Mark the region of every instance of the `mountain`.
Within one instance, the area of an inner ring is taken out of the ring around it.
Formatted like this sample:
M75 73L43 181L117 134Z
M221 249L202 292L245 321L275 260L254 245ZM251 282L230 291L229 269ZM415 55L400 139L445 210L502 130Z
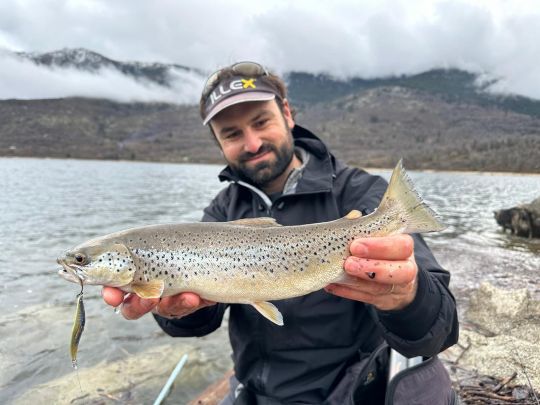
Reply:
M414 90L429 94L436 95L450 103L468 103L531 115L540 118L540 101L516 95L506 95L494 94L488 91L488 86L494 84L493 80L486 83L480 83L476 74L456 69L435 69L415 75L370 79L353 78L346 81L335 79L328 75L314 75L306 73L294 72L288 74L289 90L295 101L304 104L309 104L332 101L344 96L372 89L386 87L397 87Z
M301 72L290 72L285 74L292 100L295 104L308 105L332 101L347 95L375 88L386 87L401 87L437 95L449 102L466 102L540 117L540 101L516 95L503 95L490 93L487 88L497 81L493 80L484 83L480 83L476 74L456 69L434 69L429 71L414 75L370 79L354 78L342 80L323 73L317 75ZM114 60L92 51L82 48L65 48L61 50L44 53L16 53L19 57L29 60L38 65L54 68L73 68L83 71L97 73L102 69L113 69L138 81L149 81L164 87L173 86L172 79L174 72L190 72L200 77L200 82L204 81L207 72L177 64L132 62L123 62Z
M486 84L480 85L476 75L455 69L446 70L436 69L416 75L373 79L354 78L346 81L323 75L294 72L288 73L289 97L297 112L296 122L312 130L325 140L336 155L350 163L363 166L391 167L403 156L407 168L527 172L540 173L540 101L523 97L494 95L486 91ZM24 156L146 160L180 162L221 162L221 157L208 130L201 125L197 106L159 103L118 103L108 100L76 98L42 100L0 100L0 156ZM184 66L115 61L84 49L76 49L40 54L19 54L35 63L58 68L67 67L96 72L104 68L113 68L137 80L149 80L162 86L170 86L169 78L173 69L183 69L205 78L202 72Z
M76 48L72 49L66 48L58 51L43 53L29 53L19 52L15 54L19 57L33 62L37 65L60 69L65 68L74 68L80 70L96 73L103 69L113 69L136 80L142 81L146 80L164 86L169 86L172 84L171 73L175 71L193 72L204 76L200 70L176 64L151 63L135 62L122 62L110 59L98 53L82 48Z

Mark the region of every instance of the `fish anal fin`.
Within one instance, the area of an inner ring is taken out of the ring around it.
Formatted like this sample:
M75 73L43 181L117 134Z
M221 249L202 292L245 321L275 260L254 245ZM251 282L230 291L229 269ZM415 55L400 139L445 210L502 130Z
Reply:
M344 217L347 219L352 220L357 219L362 217L362 213L360 211L356 210L352 210Z
M133 290L139 297L148 299L149 298L158 298L162 295L164 288L164 284L163 280L153 280L146 282L134 283L133 282L131 286Z
M246 218L232 221L228 222L229 224L245 226L256 227L272 227L283 226L278 224L274 218L268 217L260 217L258 218Z
M277 325L282 326L284 325L283 321L283 317L279 310L278 310L276 306L269 302L263 301L257 302L251 304L259 313L272 322Z

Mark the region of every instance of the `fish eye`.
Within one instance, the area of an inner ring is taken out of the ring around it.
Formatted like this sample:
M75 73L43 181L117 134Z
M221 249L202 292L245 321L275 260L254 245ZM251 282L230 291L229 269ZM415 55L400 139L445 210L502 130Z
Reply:
M83 264L86 258L84 258L86 257L82 254L79 253L75 255L75 261L79 264Z

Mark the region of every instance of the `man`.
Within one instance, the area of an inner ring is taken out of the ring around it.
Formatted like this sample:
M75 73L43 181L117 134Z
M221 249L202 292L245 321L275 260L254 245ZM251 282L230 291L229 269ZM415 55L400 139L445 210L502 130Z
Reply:
M357 278L356 287L334 284L308 295L274 302L287 321L281 328L269 322L248 305L230 305L229 330L236 376L231 380L231 392L223 403L273 404L286 403L356 403L375 404L384 401L388 360L387 344L407 357L434 356L457 341L458 323L454 299L448 288L449 274L440 267L419 234L357 239L350 244L351 255L344 263L345 272ZM204 211L203 221L228 221L252 217L271 216L284 226L336 220L354 209L367 215L376 208L387 186L384 180L359 169L348 167L334 157L315 135L295 123L283 81L256 63L243 62L218 71L207 80L200 102L201 118L208 125L228 165L220 175L220 180L231 182ZM152 310L159 325L171 336L203 336L220 327L226 305L207 301L190 292L157 300L145 300L131 294L122 304L122 313L128 319L136 319ZM105 301L111 305L118 306L125 298L120 290L105 287L103 293Z

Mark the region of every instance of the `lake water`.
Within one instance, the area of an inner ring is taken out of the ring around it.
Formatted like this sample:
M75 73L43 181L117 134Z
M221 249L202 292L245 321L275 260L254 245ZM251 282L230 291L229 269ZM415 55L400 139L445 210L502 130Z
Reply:
M62 389L65 403L113 403L120 398L129 403L149 403L158 395L155 386L165 382L168 374L158 375L158 383L135 383L156 377L152 365L152 348L174 345L172 367L183 352L190 352L190 359L173 391L174 403L184 403L230 367L228 338L224 327L210 336L200 339L173 339L165 335L149 316L135 322L125 320L102 302L99 287L85 287L87 322L80 346L79 363L82 391L71 367L68 349L78 287L57 276L56 257L66 249L90 238L126 228L157 223L198 221L205 206L224 185L217 181L220 166L124 162L24 159L0 159L0 306L3 310L0 316L0 403L19 402L32 397L52 398ZM506 288L528 288L535 297L540 296L540 243L512 236L501 231L493 218L493 210L512 206L540 196L540 176L488 174L409 172L410 176L425 199L442 217L448 228L441 233L425 236L437 258L452 274L452 287L462 310L466 305L468 294L484 280ZM122 364L130 359L140 359L144 376L124 370L114 378L125 382L129 392L127 397L120 397L122 388L111 394L92 378L111 365ZM96 402L89 393L98 394L102 402ZM67 380L73 391L61 388ZM377 171L388 179L391 171Z

